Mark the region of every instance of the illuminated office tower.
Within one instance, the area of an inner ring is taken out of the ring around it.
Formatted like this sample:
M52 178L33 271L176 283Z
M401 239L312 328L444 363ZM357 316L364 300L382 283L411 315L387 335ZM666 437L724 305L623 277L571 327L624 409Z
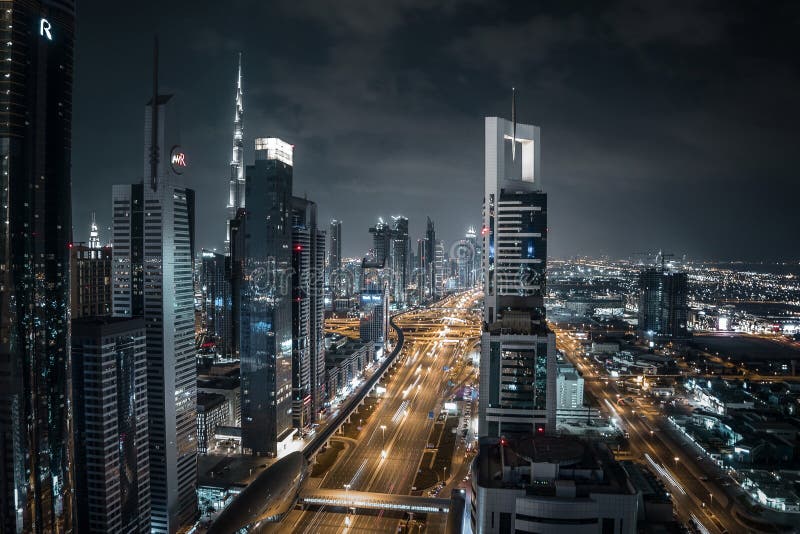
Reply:
M275 456L287 446L295 432L292 423L292 218L292 201L293 149L291 145L277 138L256 138L255 143L255 163L246 167L246 197L250 199L246 209L240 210L231 227L231 246L238 319L242 401L242 446L248 453Z
M687 327L688 321L688 288L687 273L672 271L663 266L648 268L640 272L638 279L639 293L638 326L639 335L651 341L659 341L682 340L690 337L690 333Z
M485 120L485 183L483 223L484 314L484 329L481 340L479 436L525 435L555 432L556 396L556 380L555 336L546 326L544 308L547 224L547 197L541 186L539 127L488 116Z
M382 268L386 267L391 245L391 227L380 218L377 225L369 228L369 232L373 235L373 259L376 267Z
M403 305L406 301L406 290L410 280L411 267L409 233L408 226L409 222L407 218L402 216L393 216L393 226L391 234L390 251L390 258L389 263L392 270L392 287L391 285L392 298L396 304Z
M144 183L113 186L113 315L120 317L144 317L146 330L148 415L150 450L151 502L151 524L153 532L173 533L194 521L197 511L196 478L196 366L195 362L193 282L195 201L194 191L177 184L186 167L186 159L180 148L173 95L159 95L156 99L149 99L145 109ZM162 151L157 147L173 147L171 153Z
M323 291L325 252L325 233L317 228L316 203L303 198L292 197L293 269L293 418L295 427L301 429L316 421L317 415L324 404L325 372L324 333L323 329L324 311Z
M226 357L234 356L236 352L236 346L232 323L232 300L230 280L231 276L230 257L211 251L203 250L201 254L201 262L200 283L202 299L201 305L202 317L202 325L205 330L207 342L214 342L216 354Z
M2 0L0 6L3 59L0 69L0 220L0 532L60 533L74 531L74 496L72 462L69 296L69 274L71 231L71 126L75 15L73 0Z
M150 532L149 450L147 414L147 367L144 318L114 318L109 316L72 319L72 346L74 389L74 424L76 441L82 445L75 450L77 516L76 531L90 533L120 532L145 534Z
M434 252L434 274L433 278L434 284L434 288L433 293L436 300L443 296L444 280L446 275L446 269L444 242L438 238L435 243Z
M333 218L330 223L330 245L328 258L328 267L330 271L340 270L342 266L342 222Z
M88 316L110 315L112 302L111 291L112 246L96 247L74 244L70 250L70 271L71 315L72 319Z

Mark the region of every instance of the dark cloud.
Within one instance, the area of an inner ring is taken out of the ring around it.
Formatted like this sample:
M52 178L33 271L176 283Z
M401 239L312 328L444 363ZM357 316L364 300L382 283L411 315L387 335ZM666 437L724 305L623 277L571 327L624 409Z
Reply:
M425 215L431 215L446 242L459 238L467 225L480 223L483 170L483 116L509 114L511 85L516 85L521 120L542 126L544 184L550 194L550 250L553 255L598 254L620 255L662 248L700 258L796 259L799 242L794 204L800 190L795 178L798 112L797 24L800 10L795 3L665 2L554 3L426 0L320 2L309 0L206 2L139 2L136 11L120 19L112 2L81 2L76 68L73 178L76 239L86 239L91 210L107 225L110 219L110 184L139 180L142 174L143 106L149 92L152 33L161 34L163 89L175 92L180 103L183 144L193 161L189 178L198 192L200 246L220 246L223 240L236 54L244 52L246 158L252 158L252 138L276 135L296 144L295 192L318 201L322 218L344 219L345 253L359 256L371 245L367 229L379 216L408 215L414 240L423 234Z

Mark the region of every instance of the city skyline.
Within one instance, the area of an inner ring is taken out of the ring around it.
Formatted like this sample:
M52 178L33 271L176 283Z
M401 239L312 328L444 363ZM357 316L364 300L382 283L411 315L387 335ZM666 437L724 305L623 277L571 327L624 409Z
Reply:
M0 115L0 531L19 534L133 532L167 534L295 533L662 533L794 532L800 520L800 280L792 155L800 78L787 38L800 20L800 5L637 4L631 0L540 6L516 0L344 0L333 5L313 0L145 3L124 18L96 0L0 0L4 53Z
M554 13L524 5L487 6L479 2L434 7L416 1L393 6L354 6L323 20L314 2L277 3L270 12L275 27L264 33L251 26L264 14L259 7L240 4L197 11L176 1L167 6L146 3L123 24L109 24L108 6L83 4L82 37L76 44L82 68L76 71L74 183L75 240L83 242L92 210L105 231L110 222L110 206L93 206L90 193L111 183L138 181L138 117L131 111L148 92L149 32L133 31L142 25L162 35L162 85L180 96L188 179L198 192L198 210L209 215L198 220L198 246L223 250L224 237L212 221L225 216L228 183L237 56L242 51L245 101L245 162L252 162L254 137L278 136L297 146L297 190L332 200L320 206L319 220L342 219L344 256L359 257L370 247L367 229L381 216L406 215L412 240L424 234L425 217L431 214L445 243L453 243L480 217L480 152L464 148L479 146L482 132L475 116L509 116L511 87L516 85L518 118L543 127L544 165L554 213L551 222L552 257L607 254L616 257L661 249L698 259L787 260L785 250L797 250L797 238L787 232L793 221L789 200L798 193L788 156L797 112L788 99L800 85L789 63L785 30L797 11L777 4L772 10L722 12L701 5L674 12L656 7L637 9L622 3ZM113 127L102 152L92 148L96 131ZM768 205L770 217L740 217ZM438 35L442 22L453 22L448 31ZM671 206L680 206L683 217L674 217ZM109 61L124 50L125 62ZM427 191L436 182L436 195Z

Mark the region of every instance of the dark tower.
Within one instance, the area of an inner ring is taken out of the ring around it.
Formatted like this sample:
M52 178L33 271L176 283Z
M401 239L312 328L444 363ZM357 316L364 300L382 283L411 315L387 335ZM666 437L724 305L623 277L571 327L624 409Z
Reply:
M0 118L0 283L0 532L63 533L73 529L74 502L72 452L69 305L69 272L71 236L71 126L75 13L74 2L66 0L0 0L4 57L2 64Z

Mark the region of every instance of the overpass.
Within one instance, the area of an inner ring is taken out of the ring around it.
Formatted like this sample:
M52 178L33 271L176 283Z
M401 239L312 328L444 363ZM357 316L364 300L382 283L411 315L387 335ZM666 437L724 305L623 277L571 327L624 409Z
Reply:
M306 506L313 505L363 509L370 509L391 510L416 513L437 513L448 514L452 500L448 499L377 493L347 490L315 488L301 490L298 502Z

